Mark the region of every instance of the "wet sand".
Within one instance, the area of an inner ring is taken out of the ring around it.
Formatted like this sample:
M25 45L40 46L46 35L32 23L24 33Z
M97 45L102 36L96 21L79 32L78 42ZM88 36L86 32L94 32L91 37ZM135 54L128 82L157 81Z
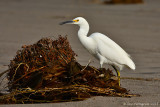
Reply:
M132 57L137 67L135 71L132 71L128 69L124 69L121 73L121 77L146 78L156 78L160 79L160 20L160 6L159 8L160 0L144 0L145 4L131 5L107 5L97 4L93 3L88 0L1 0L0 3L0 72L1 72L7 69L7 66L12 58L16 55L16 51L21 48L22 45L35 43L38 40L43 37L56 37L59 35L68 35L69 40L73 49L78 55L77 59L82 65L86 65L89 59L93 59L91 65L99 67L99 62L90 55L83 47L80 43L77 37L78 26L72 25L68 25L60 26L59 23L66 20L70 20L78 16L85 17L88 21L90 25L90 30L89 34L95 32L99 32L103 33L107 35L116 42L128 52ZM130 90L131 93L140 94L141 97L124 98L118 97L105 97L99 96L90 98L84 101L72 102L57 103L51 104L32 104L28 106L34 107L38 106L43 107L43 106L52 107L60 107L64 106L69 107L91 107L122 106L131 106L145 105L156 106L160 105L160 81L152 81L132 80L122 79L121 82L122 86ZM25 105L9 105L11 106L28 107L26 103ZM107 68L109 66L105 65L103 66ZM8 105L0 105L3 106L10 106Z

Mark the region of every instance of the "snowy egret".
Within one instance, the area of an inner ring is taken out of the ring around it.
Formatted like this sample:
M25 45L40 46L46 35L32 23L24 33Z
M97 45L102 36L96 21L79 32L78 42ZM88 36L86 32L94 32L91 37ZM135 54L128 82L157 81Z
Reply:
M87 21L83 18L82 17L78 17L70 21L66 21L59 24L61 25L66 24L76 24L80 26L80 28L78 32L78 37L83 46L94 56L100 61L100 67L102 68L103 63L106 63L112 66L115 70L117 74L119 82L119 86L120 84L120 73L117 69L116 67L118 67L121 71L125 65L126 66L133 70L135 70L135 65L131 58L130 59L130 55L125 52L121 47L108 37L106 35L97 32L92 34L88 37L87 35L89 31L89 25Z

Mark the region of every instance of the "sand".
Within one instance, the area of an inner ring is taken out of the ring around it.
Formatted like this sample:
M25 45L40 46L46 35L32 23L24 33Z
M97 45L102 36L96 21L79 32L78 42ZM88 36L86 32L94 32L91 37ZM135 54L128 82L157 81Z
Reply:
M129 5L106 5L93 3L88 0L0 0L0 73L8 68L7 66L12 58L16 55L16 51L21 48L22 45L34 43L43 37L56 37L59 35L68 35L69 40L73 49L78 55L77 59L82 65L86 65L89 59L93 59L91 65L99 67L99 62L90 55L83 47L80 43L77 37L78 26L72 25L68 25L60 26L59 23L66 20L70 20L78 16L85 17L88 21L90 25L90 34L93 32L99 32L103 33L107 35L116 42L122 47L132 56L133 60L136 64L136 70L132 71L128 69L124 69L121 73L121 77L144 78L156 78L160 79L160 29L160 13L159 0L144 0L145 4ZM121 106L140 106L144 105L149 106L160 106L160 81L155 81L133 80L121 79L121 85L129 89L131 93L140 94L141 97L124 98L118 97L105 97L99 96L90 98L84 101L70 102L57 103L51 104L33 104L29 105L31 107L44 107L42 106L51 107L60 107L64 106L69 107L103 107L110 106L114 107ZM26 103L25 105L0 105L1 106L28 107ZM107 68L109 66L105 65L103 66Z

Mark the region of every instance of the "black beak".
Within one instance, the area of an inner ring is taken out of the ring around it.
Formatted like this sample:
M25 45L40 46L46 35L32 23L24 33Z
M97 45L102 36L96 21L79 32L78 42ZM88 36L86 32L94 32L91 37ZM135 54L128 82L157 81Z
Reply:
M70 22L70 24L74 22L75 21L67 21L59 23L61 25L65 24L69 24Z

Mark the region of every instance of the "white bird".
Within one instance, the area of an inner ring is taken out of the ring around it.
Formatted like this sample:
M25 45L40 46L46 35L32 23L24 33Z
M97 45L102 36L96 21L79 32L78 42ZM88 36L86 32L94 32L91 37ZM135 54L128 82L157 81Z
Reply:
M131 58L130 59L130 55L125 52L120 46L104 34L100 33L97 32L92 34L88 37L87 35L89 31L89 25L87 21L83 18L82 17L78 17L70 21L66 21L59 24L61 25L66 24L76 24L80 26L80 28L78 32L78 37L83 46L94 56L100 61L100 67L102 68L103 63L106 63L112 66L115 70L117 74L119 81L119 86L120 84L120 72L115 68L118 67L121 71L125 65L126 66L133 70L135 70L135 65Z

